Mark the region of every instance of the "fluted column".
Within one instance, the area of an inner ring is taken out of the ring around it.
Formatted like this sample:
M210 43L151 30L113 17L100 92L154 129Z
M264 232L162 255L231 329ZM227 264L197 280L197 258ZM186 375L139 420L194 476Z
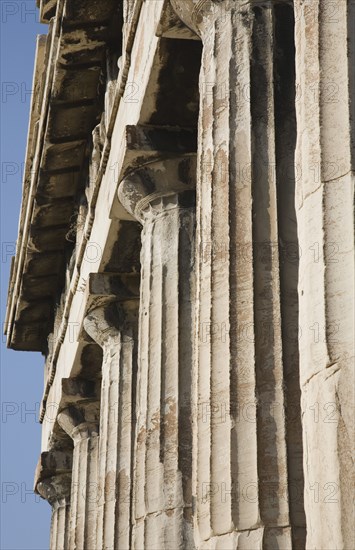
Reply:
M119 186L119 199L126 209L142 223L141 280L141 295L139 319L139 340L136 449L134 486L134 519L132 547L138 550L145 549L187 550L193 548L191 508L191 472L192 450L191 401L192 338L193 328L193 274L194 266L193 251L195 223L194 190L196 165L193 157L171 161L163 161L148 165L128 176Z
M85 319L84 326L89 335L103 348L101 398L98 483L99 493L96 548L107 550L124 550L130 548L131 515L132 455L132 438L134 434L134 419L136 364L138 294L135 298L122 295L120 303L113 303L91 310Z
M297 215L301 253L299 289L301 338L300 343L300 364L302 395L305 487L305 507L307 522L307 548L331 548L342 549L354 547L354 507L352 494L354 485L354 470L352 454L354 427L354 377L353 370L354 348L354 294L353 205L354 175L354 39L355 5L353 1L339 0L331 5L319 0L309 3L296 0L296 65L298 92L297 113L297 126L298 130L296 162L300 175L297 182Z
M52 514L50 536L50 550L69 550L69 528L70 506L71 480L71 474L63 473L39 481L36 488L38 493L52 505Z
M98 493L97 478L98 454L98 413L96 404L90 403L90 405L71 405L58 414L57 420L62 429L73 439L74 446L73 457L69 537L69 550L87 550L96 548L96 533Z
M193 491L196 495L195 540L199 548L261 548L266 549L303 547L305 530L302 500L303 489L297 354L297 322L292 347L285 332L288 309L297 308L297 253L294 268L282 264L280 244L284 238L297 238L295 233L285 231L285 220L295 218L293 202L294 176L278 169L287 158L293 170L294 100L294 75L289 71L289 89L279 85L294 63L292 45L293 23L291 6L233 0L217 1L170 0L176 12L202 39L203 49L200 79L200 103L197 192L197 240L199 244L197 268L197 306L196 378L198 399L194 453ZM294 423L290 425L286 403L288 392L292 395ZM280 117L280 107L285 101L290 110ZM280 187L287 199L280 203ZM280 294L288 306L282 311ZM285 381L288 377L292 391L288 391ZM291 486L296 495L290 500ZM292 278L286 276L287 270L292 270ZM290 43L285 42L286 32L290 37Z

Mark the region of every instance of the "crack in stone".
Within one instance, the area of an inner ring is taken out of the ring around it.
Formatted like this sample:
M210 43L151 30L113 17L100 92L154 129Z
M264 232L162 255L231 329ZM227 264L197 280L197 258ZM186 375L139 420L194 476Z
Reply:
M298 211L302 209L304 205L306 200L311 196L318 192L325 184L337 181L342 179L349 175L349 174L353 176L355 175L355 172L352 170L350 170L345 173L335 178L327 180L322 181L318 187L309 193L302 197L302 201L298 208Z

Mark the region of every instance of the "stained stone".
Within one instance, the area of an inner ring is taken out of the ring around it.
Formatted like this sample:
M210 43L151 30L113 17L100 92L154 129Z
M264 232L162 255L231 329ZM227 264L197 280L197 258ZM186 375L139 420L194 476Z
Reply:
M353 443L354 439L354 249L353 242L355 1L257 0L76 1L44 0L38 3L42 22L49 23L49 34L38 38L17 249L11 272L5 327L8 347L45 354L44 389L41 407L42 447L35 478L35 489L52 507L50 550L313 550L355 548Z

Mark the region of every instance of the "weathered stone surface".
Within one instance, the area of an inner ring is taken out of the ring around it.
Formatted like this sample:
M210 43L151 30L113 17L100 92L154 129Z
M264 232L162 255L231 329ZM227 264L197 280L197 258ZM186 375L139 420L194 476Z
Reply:
M305 491L305 507L307 522L307 547L320 548L328 545L338 549L354 547L354 506L350 491L355 481L352 457L354 432L354 304L353 209L354 174L354 120L353 116L354 100L354 3L342 0L337 3L337 18L328 18L321 2L314 2L312 10L297 0L296 5L300 16L296 23L296 62L298 87L303 93L302 101L296 103L299 134L296 151L296 163L300 166L302 177L297 181L296 206L301 251L299 279L300 324L303 334L300 344L300 376L302 392ZM319 410L319 417L312 416L313 407Z
M51 534L50 543L50 550L67 550L69 547L69 529L71 482L71 473L69 474L62 474L44 479L38 482L36 489L39 494L49 502L52 506Z
M284 266L279 264L280 229L278 192L282 181L275 169L284 132L279 122L279 107L274 100L287 101L274 85L274 74L281 69L273 51L283 44L277 32L279 17L286 25L289 18L286 10L280 12L271 5L253 7L253 3L225 2L216 4L172 1L177 13L200 35L204 46L200 79L209 85L209 93L202 93L199 132L199 191L197 236L200 247L198 257L198 337L196 341L196 380L198 396L196 426L197 458L195 463L196 519L195 541L204 548L204 541L223 539L225 532L258 530L261 534L261 548L289 548L304 544L304 519L302 507L303 478L301 474L302 448L297 421L287 431L284 374L298 365L283 352L289 347L282 330L281 281L285 279ZM293 484L298 491L298 503L288 493ZM284 54L292 65L292 52L283 43ZM295 218L293 206L289 200L287 216ZM294 121L291 113L286 113L291 132ZM293 397L296 411L299 407L296 393Z
M98 439L99 427L94 410L71 406L58 413L57 421L63 430L72 438L74 443L71 491L71 500L69 524L68 545L70 549L75 548L83 550L87 548L95 548L96 542L96 526L98 491L97 476L98 454Z
M32 97L31 118L25 175L26 191L23 198L23 207L27 213L20 229L21 260L14 275L21 273L21 279L27 276L27 249L40 259L55 251L60 262L66 255L66 240L75 206L75 196L83 185L83 165L87 156L87 141L100 113L100 81L104 72L103 65L105 48L110 40L111 26L115 23L119 26L118 5L112 0L105 0L98 5L93 1L86 3L77 2L74 10L70 2L40 2L41 16L43 21L55 15L52 31L47 37L46 52L43 38L38 44L35 88L36 94ZM45 351L47 337L49 333L44 325L39 333L29 330L28 323L17 310L17 300L31 300L33 296L28 294L27 288L19 283L17 276L11 281L14 291L9 310L9 323L18 322L18 331L9 333L9 345L19 349L23 334L27 334L25 348ZM71 181L70 198L64 201L52 195L41 180L42 174L47 183L49 177L55 187L61 188L62 173L56 179L57 173L64 170ZM47 281L49 295L54 299L61 287L62 279L57 277ZM78 171L82 172L82 178L73 177ZM51 315L44 318L50 326ZM37 308L34 302L31 309ZM44 284L39 278L38 284ZM43 103L37 103L41 98Z
M192 523L191 465L192 460L191 400L194 269L193 251L195 228L194 206L195 202L194 181L188 177L183 161L176 164L170 161L148 165L125 179L119 187L119 196L122 203L143 225L142 242L142 283L139 328L140 341L138 363L137 424L134 479L133 484L133 523L132 546L136 548L193 548Z
M69 514L71 490L71 482L72 452L56 450L52 449L51 451L42 453L36 470L35 481L35 491L48 501L52 508L51 533L50 550L64 550L68 549L69 530Z
M353 248L355 1L164 0L160 1L40 0L41 20L51 21L49 34L38 41L18 244L12 268L6 326L8 345L14 349L41 350L46 354L44 391L40 419L43 424L41 457L36 474L35 489L52 504L51 550L193 549L224 550L349 549L355 547L353 493L354 389Z
M99 461L98 468L98 504L96 548L130 548L131 504L133 440L135 421L135 410L134 387L137 377L137 323L138 295L133 296L124 284L118 285L116 281L115 288L117 298L121 298L119 304L114 302L91 310L86 317L84 323L85 330L103 348L100 421ZM108 285L100 285L98 277L94 283L103 292ZM109 284L111 293L114 287Z

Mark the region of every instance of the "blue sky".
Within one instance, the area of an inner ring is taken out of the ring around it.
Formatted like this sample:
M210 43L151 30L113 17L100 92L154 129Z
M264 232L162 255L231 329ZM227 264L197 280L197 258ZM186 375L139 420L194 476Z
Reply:
M5 338L2 336L1 351L1 502L1 533L0 550L47 550L49 545L50 505L32 493L34 473L40 452L40 438L41 428L38 422L38 410L43 390L43 357L38 353L17 352L6 349ZM10 1L0 0L1 16L1 221L1 318L4 322L10 262L17 236L18 222L22 190L22 166L24 162L35 50L36 34L47 34L47 26L39 24L34 0L22 1Z

